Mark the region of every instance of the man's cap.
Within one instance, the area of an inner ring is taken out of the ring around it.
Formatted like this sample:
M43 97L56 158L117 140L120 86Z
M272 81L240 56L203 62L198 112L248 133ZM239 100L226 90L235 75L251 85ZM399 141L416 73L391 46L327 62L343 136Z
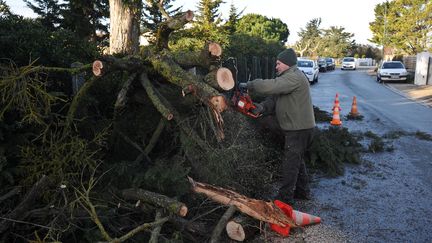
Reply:
M289 66L292 66L297 64L297 56L295 52L292 48L289 48L283 51L278 54L277 59L283 63Z

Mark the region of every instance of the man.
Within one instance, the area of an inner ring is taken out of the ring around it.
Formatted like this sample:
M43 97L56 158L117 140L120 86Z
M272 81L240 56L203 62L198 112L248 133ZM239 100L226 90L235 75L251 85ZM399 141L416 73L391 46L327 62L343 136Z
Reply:
M310 92L309 82L305 75L297 67L297 56L294 50L290 48L283 51L277 56L276 66L277 76L275 79L258 79L251 81L246 84L249 91L272 96L260 104L257 104L257 110L254 112L259 112L264 114L274 112L281 131L285 136L285 140L283 166L283 184L275 198L288 203L293 203L293 199L310 199L310 191L307 173L304 158L305 152L309 149L312 142L315 123L314 115Z

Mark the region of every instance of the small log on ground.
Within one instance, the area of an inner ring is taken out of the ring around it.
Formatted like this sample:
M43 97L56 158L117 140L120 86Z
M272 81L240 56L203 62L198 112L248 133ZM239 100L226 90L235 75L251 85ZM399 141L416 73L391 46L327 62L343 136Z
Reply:
M141 189L137 189L132 188L128 189L122 190L122 194L125 199L132 200L140 200L163 208L167 210L171 213L173 213L183 217L187 214L188 210L187 206L183 203L179 202L176 200L163 195L148 191Z
M259 225L258 221L244 215L240 215L240 216L234 218L229 221L226 225L226 231L228 236L232 239L238 241L243 241L249 238L254 235L259 229Z
M95 76L101 76L109 72L118 70L122 70L131 72L136 71L146 71L146 64L141 58L130 56L123 58L116 58L112 56L106 56L94 61L92 65L92 71Z
M221 67L208 73L205 78L205 82L214 88L220 91L226 91L230 90L234 88L235 82L231 71L227 68Z
M206 184L205 183L195 182L192 178L188 177L189 180L192 185L192 190L197 193L201 193L205 195L212 200L220 203L226 205L235 205L239 211L261 221L263 221L274 224L284 227L288 226L293 227L299 227L293 220L283 213L283 211L276 206L275 206L273 202L267 202L260 200L252 199L231 190Z

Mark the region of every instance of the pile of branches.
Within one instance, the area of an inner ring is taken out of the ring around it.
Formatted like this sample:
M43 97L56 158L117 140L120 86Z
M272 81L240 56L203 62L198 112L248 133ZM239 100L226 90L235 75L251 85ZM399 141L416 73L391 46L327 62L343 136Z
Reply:
M1 112L2 132L11 129L9 124L21 124L14 131L23 137L13 158L20 173L15 174L16 181L3 188L0 201L2 205L0 225L1 240L6 242L20 240L45 241L97 241L122 242L128 240L143 242L163 240L176 240L189 242L218 241L221 233L216 225L225 210L217 203L193 193L186 175L208 183L217 184L255 198L260 198L277 177L275 166L280 158L279 149L264 143L253 122L231 109L229 105L235 78L235 67L222 67L222 48L217 43L208 42L201 52L171 52L168 47L170 33L182 27L194 17L191 11L167 19L160 27L155 45L144 49L135 56L103 56L89 65L71 69L53 68L31 65L5 72L0 84L9 92L2 92L2 104L7 104ZM93 78L87 75L85 83L71 100L52 91L39 77L41 73L64 72L73 74L85 72L91 66ZM7 164L11 164L11 156L5 156Z

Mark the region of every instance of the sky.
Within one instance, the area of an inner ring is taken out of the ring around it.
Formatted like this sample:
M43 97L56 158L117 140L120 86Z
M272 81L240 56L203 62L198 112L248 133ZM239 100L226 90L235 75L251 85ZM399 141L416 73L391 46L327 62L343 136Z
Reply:
M228 19L230 5L232 2L239 11L244 10L243 14L252 13L260 14L272 18L278 18L287 24L290 34L288 38L288 44L293 44L299 39L297 34L302 28L304 29L307 23L314 18L321 18L321 28L329 28L330 26L343 27L345 31L354 34L353 39L359 44L372 44L367 40L373 37L369 27L369 23L375 20L374 9L376 5L386 0L298 0L293 1L287 0L226 0L221 6L220 11L223 19ZM36 15L26 5L23 0L6 0L6 2L11 8L12 12L28 17L35 17ZM174 6L181 6L183 10L195 10L199 0L172 0Z

